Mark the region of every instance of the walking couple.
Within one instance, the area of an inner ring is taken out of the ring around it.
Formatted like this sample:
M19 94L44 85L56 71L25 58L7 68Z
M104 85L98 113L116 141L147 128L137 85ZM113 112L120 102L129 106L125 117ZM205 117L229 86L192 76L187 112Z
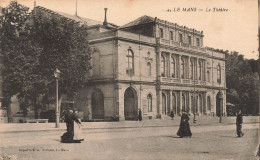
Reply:
M81 135L81 123L80 118L79 120L75 111L74 113L72 109L66 109L64 115L64 120L66 124L67 130L61 137L61 142L64 143L81 143L84 139Z

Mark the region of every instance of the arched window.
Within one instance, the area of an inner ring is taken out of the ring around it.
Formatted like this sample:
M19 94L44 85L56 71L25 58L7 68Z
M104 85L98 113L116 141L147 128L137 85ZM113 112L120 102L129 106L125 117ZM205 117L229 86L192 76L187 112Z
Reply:
M148 94L147 98L148 112L152 112L152 95L150 94Z
M174 79L176 77L175 74L176 66L175 59L176 58L172 57L171 66L171 75Z
M127 55L126 54L127 60L127 68L126 73L131 76L132 75L134 74L134 55L133 51L129 49Z
M207 81L210 82L210 73L211 72L207 71Z
M151 67L151 63L149 62L147 63L147 67L148 71L147 69L148 73L148 76L151 76L152 75L151 71L152 71Z
M219 64L217 67L217 82L220 83L221 83L221 68Z
M202 78L202 65L200 60L199 62L199 77L198 77L200 81Z
M190 61L190 79L193 79L194 70L193 66L193 62L191 58Z
M165 74L166 70L165 72L166 67L166 65L165 67L166 63L165 56L163 55L161 55L161 76L165 77L166 76Z
M181 78L184 78L184 61L182 57L181 59L181 71L180 69L181 73Z

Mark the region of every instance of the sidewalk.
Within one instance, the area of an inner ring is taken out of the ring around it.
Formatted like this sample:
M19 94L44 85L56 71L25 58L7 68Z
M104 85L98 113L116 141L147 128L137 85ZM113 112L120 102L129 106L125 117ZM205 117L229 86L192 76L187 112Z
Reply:
M179 126L180 121L180 117L179 116L174 118L174 120L172 120L168 117L167 117L160 119L144 119L144 120L140 122L136 121L130 121L110 122L82 122L83 128L84 130L93 129L110 129L129 128L150 127L164 127ZM4 123L0 124L0 134L2 133L19 132L26 132L47 131L61 131L66 130L66 124L64 123L60 123L60 127L59 128L55 128L55 123ZM222 117L222 123L219 123L219 117L200 117L198 116L196 117L197 121L194 125L193 120L193 116L191 116L190 119L190 125L192 126L203 125L221 125L234 124L235 126L236 118L237 117ZM243 117L244 121L243 124L250 123L259 123L259 117L257 116L245 116Z

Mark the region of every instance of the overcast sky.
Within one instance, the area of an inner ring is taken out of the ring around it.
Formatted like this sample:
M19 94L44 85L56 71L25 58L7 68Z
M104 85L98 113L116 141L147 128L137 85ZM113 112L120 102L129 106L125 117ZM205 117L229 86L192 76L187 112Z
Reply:
M134 20L142 15L146 15L159 18L160 19L175 23L204 32L204 46L207 46L232 51L237 51L241 54L245 55L245 58L252 58L256 59L258 54L258 1L256 0L77 0L77 11L79 16L101 21L104 21L104 8L108 8L108 14L107 12L108 21L120 26ZM37 0L35 4L46 8L71 14L75 14L76 6L76 0ZM18 2L27 6L33 8L34 0L17 0ZM9 4L10 0L0 0L0 4L3 8ZM183 11L183 7L187 9L191 7L197 8L195 12L188 12ZM227 11L217 12L213 12L214 7L228 9ZM166 11L171 9L171 12ZM179 7L180 11L177 11Z

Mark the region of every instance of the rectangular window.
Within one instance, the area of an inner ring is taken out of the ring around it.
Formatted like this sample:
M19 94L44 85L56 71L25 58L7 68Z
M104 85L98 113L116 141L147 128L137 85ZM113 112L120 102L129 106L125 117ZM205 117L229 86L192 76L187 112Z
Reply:
M163 30L164 29L160 28L160 38L163 38L164 37Z
M199 46L200 46L200 39L198 38L196 38L196 45Z
M173 40L173 33L174 32L170 31L170 40Z
M181 42L182 44L183 40L183 36L180 32L179 37L179 42Z
M191 41L191 36L188 36L188 43L190 46L192 42Z

